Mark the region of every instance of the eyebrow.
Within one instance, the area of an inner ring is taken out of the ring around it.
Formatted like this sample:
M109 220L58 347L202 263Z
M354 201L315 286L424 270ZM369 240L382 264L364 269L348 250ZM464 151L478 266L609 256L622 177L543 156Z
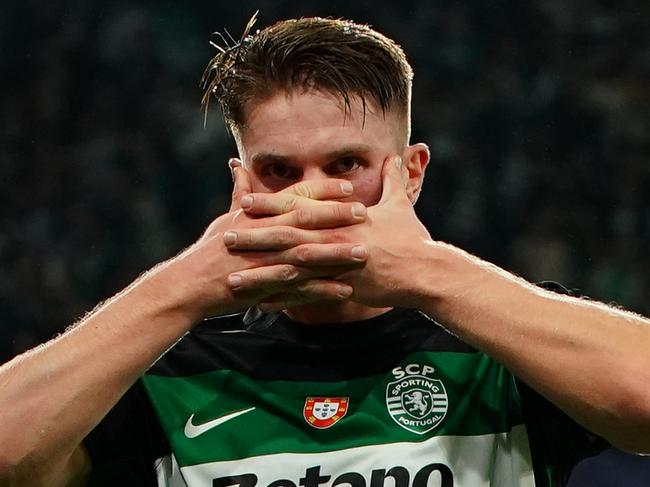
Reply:
M370 145L360 144L342 147L324 154L324 158L331 160L356 155L365 154L372 151L373 149ZM258 165L264 163L287 163L297 159L297 157L273 153L267 153L263 152L254 155L251 160L253 165Z

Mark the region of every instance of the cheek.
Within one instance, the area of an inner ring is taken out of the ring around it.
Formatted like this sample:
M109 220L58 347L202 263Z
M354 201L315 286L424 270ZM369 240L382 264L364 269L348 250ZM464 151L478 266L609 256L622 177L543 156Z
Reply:
M381 198L382 192L381 172L379 169L375 170L367 169L357 177L353 178L352 182L354 186L354 192L351 199L362 203L366 206L372 206L377 204Z

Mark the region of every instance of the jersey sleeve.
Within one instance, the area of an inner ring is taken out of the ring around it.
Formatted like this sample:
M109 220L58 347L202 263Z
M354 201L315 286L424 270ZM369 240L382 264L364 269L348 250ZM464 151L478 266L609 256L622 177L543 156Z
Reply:
M522 381L516 378L516 388L521 400L523 417L528 433L532 459L536 479L546 478L550 485L565 485L568 481L574 466L584 459L596 455L610 446L606 440L590 432L577 423L562 411Z
M154 468L156 461L170 452L166 439L141 382L137 381L90 434L85 438L84 443L91 459L92 471L88 486L92 487L115 486L157 486Z

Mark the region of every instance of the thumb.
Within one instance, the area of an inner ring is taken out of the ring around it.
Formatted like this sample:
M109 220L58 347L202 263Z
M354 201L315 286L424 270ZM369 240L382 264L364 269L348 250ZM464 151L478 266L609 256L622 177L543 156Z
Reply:
M235 211L241 209L241 201L242 197L252 192L252 186L248 172L243 166L242 162L239 159L233 158L228 163L232 173L234 182L231 202L230 211Z
M406 191L406 187L402 173L402 160L400 156L392 156L385 161L382 170L382 180L383 184L382 191L382 195L379 204L380 204L396 197L408 198Z

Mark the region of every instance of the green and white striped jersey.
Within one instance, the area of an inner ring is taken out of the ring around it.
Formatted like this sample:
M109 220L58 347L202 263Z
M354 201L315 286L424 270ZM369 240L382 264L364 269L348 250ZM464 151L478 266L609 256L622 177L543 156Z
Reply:
M375 318L356 323L310 326L296 324L281 314L254 317L232 316L205 321L167 353L141 380L152 407L143 406L148 418L138 421L156 425L140 435L151 437L145 450L153 443L156 482L158 486L265 487L401 487L558 486L564 484L574 463L596 452L591 436L513 377L511 373L488 356L467 346L418 311L397 309ZM100 456L97 436L90 443L94 463Z

